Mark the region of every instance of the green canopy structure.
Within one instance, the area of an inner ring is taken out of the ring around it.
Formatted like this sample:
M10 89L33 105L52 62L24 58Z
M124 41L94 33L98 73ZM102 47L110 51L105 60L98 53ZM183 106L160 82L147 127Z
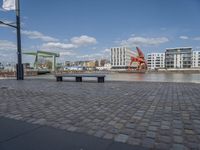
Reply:
M57 53L50 52L44 51L39 51L35 52L25 52L22 54L35 56L34 68L38 69L38 57L39 57L42 56L40 57L52 58L52 71L55 71L56 67L56 57L57 57L61 56Z

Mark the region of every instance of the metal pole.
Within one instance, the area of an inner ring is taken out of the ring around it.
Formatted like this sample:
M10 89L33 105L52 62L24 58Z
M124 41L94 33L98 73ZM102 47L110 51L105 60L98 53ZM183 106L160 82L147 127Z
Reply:
M16 17L17 33L17 48L18 64L16 65L17 71L17 80L23 80L24 78L24 74L22 60L21 45L21 39L20 24L20 4L19 0L16 0Z

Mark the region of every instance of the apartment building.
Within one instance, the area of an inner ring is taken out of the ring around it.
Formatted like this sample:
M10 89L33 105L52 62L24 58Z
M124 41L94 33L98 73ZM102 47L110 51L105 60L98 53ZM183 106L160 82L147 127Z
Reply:
M133 53L129 48L125 47L113 47L115 48L111 48L110 60L112 68L113 69L128 69L131 59L131 56L134 55L134 51ZM136 64L133 64L133 68L134 66Z
M152 70L162 68L166 67L165 66L165 53L148 53L147 56L147 61L148 69Z
M193 51L192 58L192 67L195 68L196 68L200 67L200 51Z
M167 48L165 52L165 67L168 68L191 68L192 66L192 48L190 47L179 47L177 48Z

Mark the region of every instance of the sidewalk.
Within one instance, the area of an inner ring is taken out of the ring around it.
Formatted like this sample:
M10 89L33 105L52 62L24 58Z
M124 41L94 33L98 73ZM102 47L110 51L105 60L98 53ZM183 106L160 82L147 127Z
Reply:
M81 83L71 82L56 82L55 80L35 79L28 79L23 81L11 80L0 80L0 116L7 118L24 121L31 124L37 124L40 128L34 130L34 131L9 141L17 141L21 147L26 144L31 147L46 143L51 143L46 145L51 147L49 148L56 149L50 144L54 144L58 147L67 141L73 146L78 149L82 146L88 146L88 149L96 149L98 146L100 149L129 149L118 146L114 148L115 144L111 144L112 142L118 142L151 149L174 150L181 149L179 150L200 149L200 84L188 83L135 82L106 82L102 84L86 81ZM56 128L63 133L50 131L44 126ZM95 143L96 139L103 141L111 140L107 144L101 143L99 145ZM73 144L73 140L76 145L78 141L84 141L76 147ZM7 138L3 138L3 145L14 145L4 142ZM68 134L69 140L63 140L65 137L64 133ZM15 131L15 125L11 127ZM91 137L89 141L87 137ZM40 149L48 149L44 147ZM11 147L7 149L13 150ZM2 131L0 134L2 137Z
M3 150L135 150L133 149L140 150L145 150L145 149L137 146L133 146L126 144L115 142L111 140L107 140L95 137L77 133L68 132L60 129L56 129L51 127L36 125L12 119L1 117L0 120L0 149Z

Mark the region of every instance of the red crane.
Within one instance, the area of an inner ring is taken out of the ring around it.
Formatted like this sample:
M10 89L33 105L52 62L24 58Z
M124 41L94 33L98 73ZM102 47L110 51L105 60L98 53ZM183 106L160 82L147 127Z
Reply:
M147 68L147 63L144 57L144 55L141 49L137 47L136 48L138 55L139 56L133 57L135 56L131 56L131 61L129 65L129 69L130 71L130 66L131 66L133 62L137 62L138 64L137 70L144 70L142 69L146 70Z

